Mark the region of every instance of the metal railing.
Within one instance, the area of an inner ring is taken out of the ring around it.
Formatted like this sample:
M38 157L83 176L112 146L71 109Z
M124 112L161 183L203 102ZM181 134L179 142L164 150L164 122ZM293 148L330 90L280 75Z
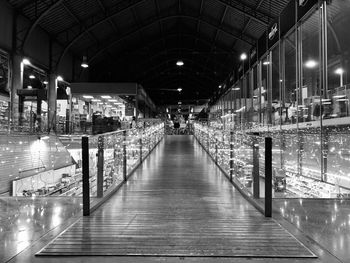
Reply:
M164 123L159 123L141 130L134 129L119 131L98 135L88 137L86 136L82 137L82 160L83 182L83 215L88 215L99 206L115 192L121 185L127 181L129 177L161 140L164 135Z
M196 122L194 125L194 136L228 178L237 188L241 192L252 199L264 201L264 206L255 202L256 207L267 217L271 217L272 213L272 139L269 137L264 138L256 134L247 134L226 130L219 130Z

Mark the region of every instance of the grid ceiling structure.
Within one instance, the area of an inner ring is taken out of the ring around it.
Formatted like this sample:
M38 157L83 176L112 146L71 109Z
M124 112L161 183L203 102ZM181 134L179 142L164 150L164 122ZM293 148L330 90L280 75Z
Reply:
M130 81L140 83L157 104L175 104L179 100L191 103L198 103L213 96L219 85L239 63L239 54L249 51L266 29L272 20L278 16L290 0L133 0L7 0L10 5L30 20L33 28L38 26L45 30L65 48L57 62L69 51L78 58L88 56L91 81L110 81L119 82ZM175 64L179 58L186 64L180 68ZM181 93L172 92L179 87L183 88Z

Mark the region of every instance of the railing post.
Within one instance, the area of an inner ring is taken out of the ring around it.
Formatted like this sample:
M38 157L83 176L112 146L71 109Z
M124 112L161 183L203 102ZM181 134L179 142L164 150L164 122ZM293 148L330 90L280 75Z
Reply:
M83 216L89 216L90 214L90 192L89 171L89 138L84 136L83 138L82 136L82 173L83 183L82 187L83 191Z
M210 156L210 141L209 130L208 128L207 139L207 150Z
M123 133L124 138L123 143L123 177L124 181L127 181L127 164L126 147L126 130L124 130Z
M218 141L215 137L215 162L217 165L218 161Z
M259 198L260 196L260 190L259 171L259 145L257 137L255 137L259 135L259 133L254 133L253 136L253 146L252 144L253 150L253 197L255 198Z
M230 131L230 142L229 140L230 148L230 178L229 178L232 183L233 177L233 169L234 165L233 160L234 156L233 152L234 150L233 139L233 135L234 135L233 131Z
M139 140L140 148L140 162L141 164L143 159L142 155L142 134Z
M272 215L272 138L270 137L266 137L265 140L265 217L271 217Z
M98 139L98 143L97 162L97 197L99 198L103 197L103 192L104 174L103 176L104 170L104 136L99 136Z

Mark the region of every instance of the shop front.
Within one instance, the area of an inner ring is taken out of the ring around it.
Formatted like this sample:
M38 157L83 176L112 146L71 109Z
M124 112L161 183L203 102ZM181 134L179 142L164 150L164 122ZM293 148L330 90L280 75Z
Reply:
M228 93L235 92L229 108L236 116L231 119L235 124L222 126L227 128L234 127L235 131L271 136L273 140L273 166L278 196L283 197L329 198L346 197L350 192L350 174L346 172L350 164L349 152L350 140L349 90L350 86L348 75L350 71L350 36L345 31L349 20L350 4L347 0L319 1L307 1L302 4L297 1L291 1L278 19L272 23L266 32L251 51L250 58L253 52L258 54L256 61L251 59L250 68L229 89ZM226 99L224 95L211 108L214 112ZM247 92L242 91L242 86Z

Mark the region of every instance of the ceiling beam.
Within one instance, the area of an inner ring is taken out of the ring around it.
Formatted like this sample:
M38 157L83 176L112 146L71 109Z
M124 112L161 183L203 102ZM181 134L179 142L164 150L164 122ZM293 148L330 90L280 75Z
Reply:
M152 21L144 25L140 28L134 30L125 34L121 37L113 41L105 47L97 52L95 54L93 57L91 57L89 62L92 61L106 50L117 44L132 35L139 32L139 31L144 29L155 23L159 23L157 18ZM160 20L165 21L165 20L174 19L181 17L181 18L185 18L197 21L200 18L188 15L169 15L164 17L160 18ZM242 37L238 36L227 30L222 28L217 29L235 38L245 42L249 44L249 45L253 45L254 44L256 40L246 40ZM210 22L203 20L201 21L215 28L218 26Z
M56 64L56 68L58 68L58 66L61 62L63 58L68 51L70 47L74 44L87 33L87 31L93 30L93 29L116 16L127 10L136 6L143 2L148 1L146 0L130 0L126 6L122 6L112 13L109 14L103 18L89 26L86 30L76 35L64 48ZM87 19L87 20L92 19L93 21L93 16ZM119 3L124 4L125 2L126 1L122 1Z
M64 0L58 0L50 6L43 12L37 17L35 21L33 21L26 33L21 46L21 50L23 51L26 43L34 30L41 20L42 19L52 10L59 5L63 3Z
M267 13L260 11L258 11L254 8L245 4L241 2L243 1L233 0L217 0L215 1L219 2L244 15L267 27L268 26L270 21L274 19L274 17Z

